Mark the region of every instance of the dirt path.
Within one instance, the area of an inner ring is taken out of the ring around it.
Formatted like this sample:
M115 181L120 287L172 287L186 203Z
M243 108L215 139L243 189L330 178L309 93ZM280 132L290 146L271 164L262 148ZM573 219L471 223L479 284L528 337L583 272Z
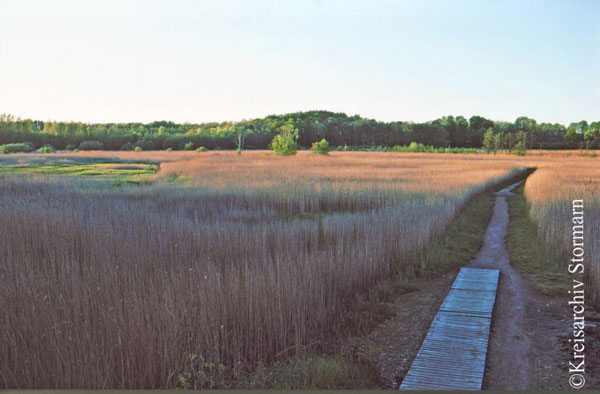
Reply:
M493 215L486 231L482 248L476 257L467 266L477 268L495 268L501 271L499 287L493 316L483 385L484 389L509 390L570 389L568 384L569 336L570 324L568 320L570 313L568 306L563 298L540 293L510 265L508 252L505 245L509 219L507 198L513 195L512 190L523 182L522 181L497 192ZM599 388L600 381L594 373L598 368L598 363L589 363L586 389ZM586 334L590 342L596 341L600 333L591 327ZM588 313L589 317L596 312L590 309Z
M476 268L488 268L499 269L501 274L491 330L484 384L485 389L505 389L512 390L529 388L529 360L531 341L527 327L527 308L530 297L529 290L519 274L509 263L509 256L504 240L507 233L509 218L507 197L512 195L511 190L522 183L521 181L497 192L493 215L485 234L484 243L476 258L466 266Z
M468 263L466 267L499 269L501 273L497 297L493 316L483 384L483 389L521 390L526 389L568 389L568 343L569 325L566 320L570 314L563 299L542 294L538 291L511 266L505 240L508 231L509 215L507 198L513 195L512 190L524 181L520 181L496 193L493 214L484 236L483 244L476 257ZM393 303L394 317L387 321L366 337L357 338L348 345L353 354L372 360L379 368L382 386L386 388L398 388L419 349L428 329L455 277L454 273L449 273L426 284L413 292L401 296ZM600 383L594 377L585 388L597 388ZM590 366L590 371L600 369L600 363Z

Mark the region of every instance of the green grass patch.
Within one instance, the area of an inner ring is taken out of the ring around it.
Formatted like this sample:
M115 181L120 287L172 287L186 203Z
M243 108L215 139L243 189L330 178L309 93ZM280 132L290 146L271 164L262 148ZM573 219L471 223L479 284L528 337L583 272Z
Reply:
M570 288L571 282L566 269L554 251L538 236L537 229L529 215L529 206L524 194L524 185L521 185L513 190L515 196L509 197L509 220L508 233L506 237L506 246L508 250L511 264L523 275L534 284L537 289L546 294L553 295L565 295Z
M444 273L461 267L476 257L483 244L484 236L492 216L495 203L495 193L525 178L535 170L530 168L526 173L508 179L471 198L465 205L446 229L443 234L435 238L422 250L417 259L418 260L416 277L437 277Z
M529 175L533 171L531 170L526 173L509 179L482 192L472 197L463 207L441 235L434 237L425 247L420 250L412 264L405 264L401 266L402 271L400 276L404 282L413 278L425 279L434 278L452 270L458 269L476 257L483 244L484 236L492 216L495 203L495 193L510 185L515 183Z
M475 257L482 246L484 235L492 215L495 202L494 189L472 197L446 229L443 234L433 239L421 250L416 259L416 264L407 265L407 269L415 269L414 275L418 278L422 277L426 278L437 277L444 273L463 266Z
M145 163L120 163L101 163L79 164L72 165L68 164L34 165L0 165L0 172L7 173L18 173L42 175L59 175L78 176L93 177L106 180L116 180L123 183L145 183L147 176L155 173L158 169L158 165Z
M167 178L167 182L172 183L183 183L188 181L192 179L189 177L183 176L179 174L172 174Z
M267 369L258 369L249 385L254 388L289 389L349 389L361 389L377 387L378 382L378 371L370 365L347 361L340 357L318 356L308 356L304 357L295 357L287 361L278 363Z

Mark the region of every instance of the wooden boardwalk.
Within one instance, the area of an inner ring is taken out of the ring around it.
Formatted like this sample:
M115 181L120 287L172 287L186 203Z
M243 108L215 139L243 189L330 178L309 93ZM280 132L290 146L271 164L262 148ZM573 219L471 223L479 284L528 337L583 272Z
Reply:
M418 353L400 387L401 390L481 390L488 344L490 327L499 276L499 270L485 269L462 268L459 273L433 321L425 339Z

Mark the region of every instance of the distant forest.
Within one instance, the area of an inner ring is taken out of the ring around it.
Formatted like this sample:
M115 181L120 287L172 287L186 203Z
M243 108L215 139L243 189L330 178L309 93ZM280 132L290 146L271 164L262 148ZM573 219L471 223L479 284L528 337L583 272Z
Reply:
M520 141L527 149L558 149L597 148L599 144L600 123L583 121L572 123L566 127L561 124L539 123L532 118L520 117L513 122L495 121L479 116L472 116L469 120L462 116L447 116L425 123L416 123L399 121L385 122L326 111L309 111L293 113L237 122L182 124L166 121L157 121L149 123L92 123L43 121L17 118L11 115L0 114L0 144L29 142L37 149L47 144L59 150L78 148L82 142L97 141L97 144L86 144L108 150L130 150L134 149L153 150L169 149L178 150L202 147L209 149L236 149L241 143L244 149L266 149L274 138L283 128L291 125L298 130L298 147L307 148L314 142L325 138L332 147L345 146L349 147L404 146L414 142L436 147L452 147L481 148L486 140L494 140L497 148L509 148Z

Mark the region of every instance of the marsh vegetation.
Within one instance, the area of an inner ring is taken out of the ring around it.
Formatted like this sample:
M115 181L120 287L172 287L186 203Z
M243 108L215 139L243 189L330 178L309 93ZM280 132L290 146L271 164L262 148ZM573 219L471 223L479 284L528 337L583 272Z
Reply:
M40 155L34 154L11 155L0 161L0 234L0 300L3 356L0 360L0 381L3 387L103 388L228 387L260 377L265 366L274 365L282 371L296 364L310 369L325 362L312 356L291 364L281 364L291 357L325 349L341 337L364 332L374 311L361 304L361 296L383 281L405 282L435 269L441 260L419 258L432 240L439 236L471 197L529 167L539 167L526 186L532 214L549 241L569 246L562 233L545 230L551 221L542 214L548 208L539 196L548 182L542 169L551 174L564 161L575 172L595 159L587 157L452 155L419 153L335 152L323 156L301 151L296 156L282 157L264 152L190 152L114 152ZM96 181L101 176L54 176L59 173L84 175L100 171L107 176L143 176L144 181L130 187L115 187L114 183ZM332 365L351 378L358 368L333 359ZM591 222L590 238L598 227ZM597 274L597 266L591 266L590 273ZM588 199L594 208L593 192Z
M80 177L17 177L4 173L0 182L1 284L2 327L5 355L0 362L5 387L108 388L176 387L192 355L202 356L201 373L189 378L193 387L223 387L236 375L251 374L254 368L285 358L321 344L363 322L348 320L346 313L354 307L357 293L389 275L412 275L425 268L406 263L434 235L442 231L469 197L515 170L514 164L497 165L450 162L435 158L401 159L389 154L347 153L332 157L305 153L289 159L256 152L251 154L212 153L197 160L163 163L151 186L115 188ZM177 186L160 182L176 173L191 179Z

